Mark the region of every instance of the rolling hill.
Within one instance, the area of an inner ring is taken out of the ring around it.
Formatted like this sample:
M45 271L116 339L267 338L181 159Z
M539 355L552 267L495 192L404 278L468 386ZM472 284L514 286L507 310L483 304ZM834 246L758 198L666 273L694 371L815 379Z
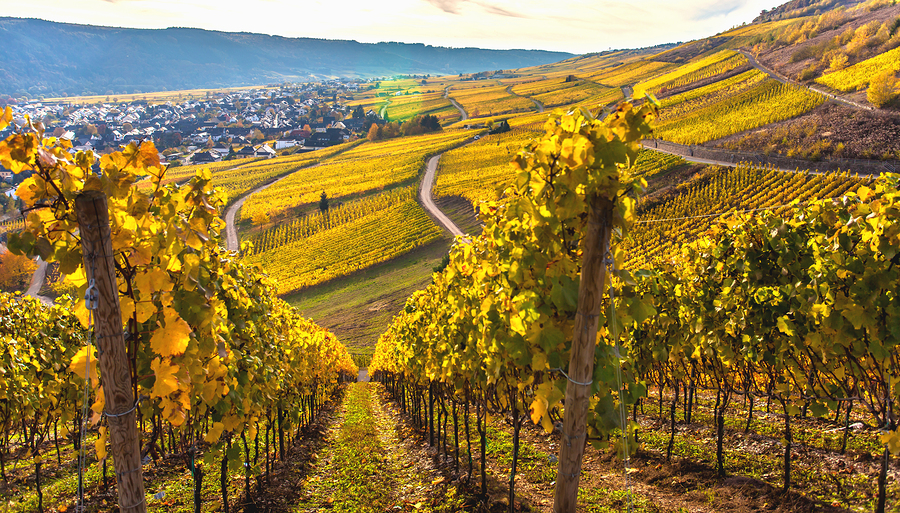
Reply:
M289 81L302 81L334 77L371 77L401 74L453 74L524 67L558 61L573 56L567 53L536 50L490 50L474 48L451 48L391 42L372 44L353 41L282 37L248 33L231 33L188 28L132 29L58 23L41 20L0 17L0 38L4 43L4 50L0 56L0 93L30 96L68 94L114 94L181 89L227 87Z

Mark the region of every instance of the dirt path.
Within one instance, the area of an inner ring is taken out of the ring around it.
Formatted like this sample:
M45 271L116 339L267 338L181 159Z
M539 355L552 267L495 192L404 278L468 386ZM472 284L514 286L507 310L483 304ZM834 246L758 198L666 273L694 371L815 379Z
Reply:
M455 99L449 97L449 92L450 86L446 86L444 94L444 98L448 99L452 104L460 113L461 117L460 121L464 121L469 119L467 112L464 109Z
M396 413L387 407L377 392L382 385L371 383L354 383L349 386L332 424L328 428L323 449L313 456L314 465L309 477L303 483L304 489L300 501L292 511L313 512L325 509L337 512L354 512L413 511L432 504L446 501L439 486L440 474L429 461L416 452L408 433L404 433Z
M873 111L875 110L873 107L864 105L835 95L813 86L809 86L797 82L759 63L751 53L744 49L737 50L747 58L749 63L755 68L767 74L772 78L782 83L795 85L823 95L833 100L855 108Z
M528 99L532 101L538 110L539 113L544 113L545 109L544 105L539 101L533 98L526 96L518 94L512 91L512 84L505 89L508 93L519 97Z
M437 155L428 159L425 175L421 183L419 190L420 201L423 207L434 217L438 220L441 225L451 233L454 237L459 236L461 237L465 235L460 228L435 205L432 192L436 170L440 159L442 155Z
M642 144L645 148L660 152L679 156L689 162L711 165L715 165L729 167L737 167L739 163L688 156L647 145ZM797 169L775 168L776 170L784 172L796 172L799 170ZM825 174L825 172L810 170L800 170L803 172L814 174Z
M230 251L238 251L240 248L239 241L235 224L235 219L237 211L242 207L246 199L256 193L260 192L277 183L293 175L293 171L275 180L257 188L244 195L227 209L225 214L226 228L226 249Z
M54 304L54 301L48 297L39 295L40 290L44 284L48 267L48 263L37 257L36 262L38 266L32 277L31 283L25 294L27 296L33 297L39 300L46 305L50 305Z

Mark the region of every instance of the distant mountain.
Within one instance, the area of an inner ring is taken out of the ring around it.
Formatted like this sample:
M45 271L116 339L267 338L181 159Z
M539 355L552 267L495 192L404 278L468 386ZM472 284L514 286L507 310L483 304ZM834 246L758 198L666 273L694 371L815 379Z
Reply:
M0 17L0 39L4 47L0 55L0 94L37 96L67 94L113 94L197 88L227 87L306 80L328 77L372 77L399 74L453 74L524 67L549 63L572 57L570 53L533 50L496 50L436 47L419 44L389 43L368 44L354 41L280 37L259 34L221 32L187 28L149 29L116 28L58 23L43 20Z

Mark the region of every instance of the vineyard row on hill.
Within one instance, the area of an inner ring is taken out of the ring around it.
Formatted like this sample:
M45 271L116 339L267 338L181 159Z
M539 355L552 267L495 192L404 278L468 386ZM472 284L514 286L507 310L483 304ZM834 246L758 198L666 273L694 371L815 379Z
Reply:
M869 496L877 511L884 512L889 456L900 453L896 414L900 401L895 384L900 378L900 363L896 358L900 326L898 249L900 245L900 176L888 175L835 199L813 200L781 212L725 216L697 241L682 245L682 251L650 270L626 270L626 246L620 242L610 250L609 279L600 283L610 291L600 310L596 344L588 354L594 370L578 380L569 362L579 321L589 314L578 301L586 217L600 204L593 194L616 198L612 218L617 228L627 232L635 220L635 204L627 193L637 185L617 166L638 157L626 136L641 133L640 112L622 112L606 124L570 114L547 126L547 137L523 150L514 161L519 176L506 192L507 201L482 205L483 234L453 246L448 266L427 289L412 296L378 344L370 369L393 389L401 401L428 412L426 396L475 405L480 429L484 410L510 413L516 435L524 412L550 432L555 420L576 414L573 390L588 389L587 435L592 444L606 445L610 435L625 434L620 442L634 448L635 426L623 412L647 396L649 387L703 389L715 395L714 428L717 437L716 468L721 476L728 470L723 451L725 414L735 396L750 397L751 411L754 398L775 401L784 412L784 452L781 486L791 488L792 416L800 414L827 418L862 410L884 434L876 497ZM842 177L826 176L808 186L826 197L849 185ZM763 181L773 185L780 177L773 175ZM515 456L509 482L515 483ZM556 492L565 476L560 468ZM566 396L565 416L559 405Z
M352 203L345 209L340 209L334 214L336 218L343 218L344 222L332 225L328 214L316 217L321 224L304 227L302 220L283 229L276 228L269 238L263 239L263 246L246 257L247 262L260 265L277 283L277 294L288 294L340 276L344 276L396 257L440 239L442 231L415 200L415 186L410 186L393 193L386 193L361 202L356 206Z
M9 251L60 263L60 271L79 285L75 297L84 297L95 267L85 268L74 201L86 189L107 191L111 242L117 271L117 287L126 337L128 373L137 402L130 412L110 411L109 377L97 373L97 348L91 345L91 317L84 301L48 308L18 296L0 295L0 332L5 339L0 356L4 410L0 418L0 461L13 450L11 444L24 444L35 470L36 495L19 494L24 509L43 507L40 489L43 442L60 431L78 443L82 424L99 427L96 460L105 458L109 416L114 413L120 424L139 420L153 432L141 434L153 445L162 431L173 433L169 450L183 454L203 449L203 467L221 466L223 494L227 502L226 471L243 467L246 476L268 470L271 457L247 462L234 440L257 437L264 426L268 449L270 431L290 436L294 428L309 422L340 380L356 378L357 369L345 347L328 331L312 323L278 298L270 280L221 249L223 195L213 189L211 173L202 170L185 185L159 184L165 173L153 143L134 144L100 159L104 174L93 175L89 153L68 154L71 144L24 127L0 143L0 163L15 172L32 171L16 191L29 210L24 231L9 235ZM132 184L145 176L154 183L148 190ZM0 130L12 120L9 107L0 119Z

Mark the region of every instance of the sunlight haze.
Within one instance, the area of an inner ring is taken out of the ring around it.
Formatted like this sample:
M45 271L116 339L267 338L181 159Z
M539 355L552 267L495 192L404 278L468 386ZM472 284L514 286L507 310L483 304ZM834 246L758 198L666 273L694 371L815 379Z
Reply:
M643 47L704 37L750 21L762 10L773 7L773 0L687 0L672 2L653 0L634 2L567 0L552 2L533 0L506 1L462 0L399 0L376 2L362 0L289 2L282 0L258 0L223 2L208 0L81 0L77 2L53 0L18 1L0 0L0 11L5 16L45 19L58 22L141 28L190 27L232 32L250 32L283 36L355 40L361 42L394 41L456 47L541 49L585 53L617 48Z

